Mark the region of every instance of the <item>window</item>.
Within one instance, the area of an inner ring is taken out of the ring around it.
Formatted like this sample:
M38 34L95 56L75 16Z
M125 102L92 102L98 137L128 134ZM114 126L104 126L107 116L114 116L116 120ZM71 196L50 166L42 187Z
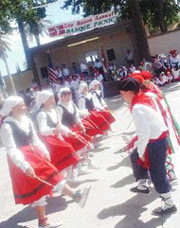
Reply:
M97 51L93 51L85 53L85 58L87 63L92 62L94 63L95 61L98 57Z

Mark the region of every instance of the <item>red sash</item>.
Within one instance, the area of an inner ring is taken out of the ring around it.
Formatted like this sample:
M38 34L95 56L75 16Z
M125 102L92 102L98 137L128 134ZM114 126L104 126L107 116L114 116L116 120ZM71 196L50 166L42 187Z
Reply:
M137 162L138 164L144 168L145 168L149 169L150 167L150 163L148 155L148 148L146 147L144 155L144 159L146 160L143 161L139 158ZM164 132L156 139L151 139L150 138L149 143L153 143L166 138L167 136L168 138L169 132L167 131L165 132Z

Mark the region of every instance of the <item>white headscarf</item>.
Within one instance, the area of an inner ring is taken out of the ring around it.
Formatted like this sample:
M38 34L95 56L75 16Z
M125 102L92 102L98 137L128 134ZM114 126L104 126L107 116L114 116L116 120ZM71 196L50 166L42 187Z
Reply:
M8 116L12 110L12 109L18 105L22 102L24 101L22 97L18 96L11 96L6 99L2 108L1 114L3 115L1 116Z
M91 83L89 85L89 90L95 89L94 88L95 85L99 85L101 83L97 80L95 80L91 81Z
M66 93L71 93L71 90L68 88L67 87L60 89L60 90L58 94L59 102L61 103L62 102L61 97Z
M48 99L52 96L54 96L53 92L52 92L48 90L42 90L42 91L38 93L36 100L36 103L38 107L39 110L43 104L45 104Z
M87 87L88 89L88 85L84 82L82 82L79 87L79 94L82 94L85 88Z

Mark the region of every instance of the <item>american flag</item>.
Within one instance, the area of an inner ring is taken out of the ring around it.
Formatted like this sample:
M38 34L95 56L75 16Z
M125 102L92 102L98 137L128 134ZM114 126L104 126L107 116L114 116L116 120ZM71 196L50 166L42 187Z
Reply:
M57 73L54 68L53 65L50 55L48 58L48 70L49 80L55 83L57 83L58 77L57 78Z

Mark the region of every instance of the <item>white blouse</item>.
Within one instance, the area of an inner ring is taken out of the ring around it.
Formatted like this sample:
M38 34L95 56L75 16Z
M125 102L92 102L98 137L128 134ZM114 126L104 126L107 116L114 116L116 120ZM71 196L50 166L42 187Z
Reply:
M92 96L94 105L96 109L98 109L103 110L106 106L107 108L107 106L103 98L101 98L101 103L99 100L97 96L92 90ZM100 95L101 91L100 90L96 90L96 94L97 93Z
M93 96L89 93L86 95L82 95L79 100L79 109L87 113L88 113L88 110L86 108L86 99L90 100L92 97Z
M17 148L16 143L13 136L12 130L9 124L4 123L1 128L0 131L2 142L6 149L8 155L14 163L14 164L20 168L25 172L30 166L30 164L25 160L22 152ZM21 119L20 121L12 117L7 117L5 121L6 122L7 121L15 123L17 126L27 133L30 131L29 124L30 123L32 131L32 144L40 149L44 155L48 155L49 153L44 144L41 142L36 133L33 125L31 121L28 117L24 115Z
M38 113L36 118L37 118L38 127L41 135L45 135L46 136L50 135L54 135L53 132L54 128L49 127L47 123L47 117L48 119L47 115L49 116L53 123L57 125L58 126L59 126L59 130L60 132L59 137L62 138L61 135L61 134L65 135L70 133L70 130L68 128L61 124L60 126L58 125L58 121L60 124L61 122L59 122L58 117L55 109L51 108L53 109L51 109L47 111L48 110L44 111L46 110L41 111Z

